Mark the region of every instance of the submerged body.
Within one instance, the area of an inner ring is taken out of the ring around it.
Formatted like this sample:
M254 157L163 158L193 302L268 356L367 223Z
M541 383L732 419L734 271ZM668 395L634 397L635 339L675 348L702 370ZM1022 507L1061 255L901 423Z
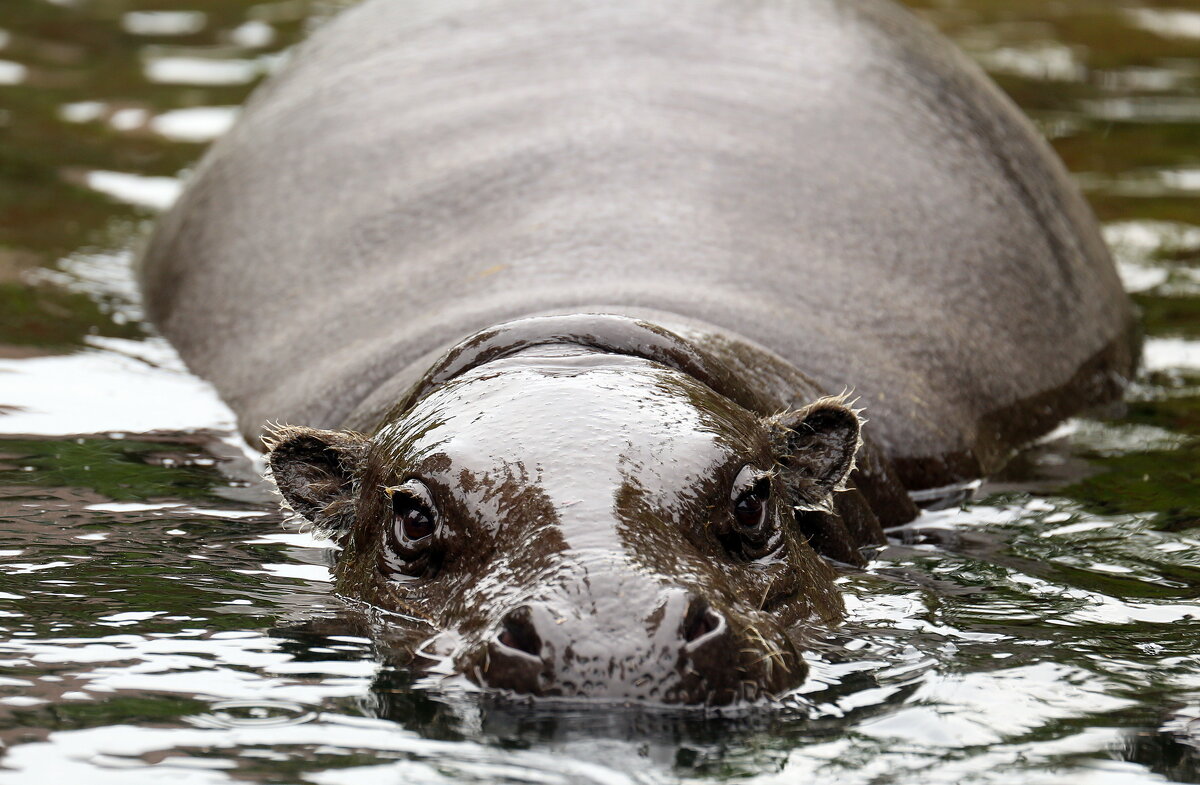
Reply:
M944 486L997 469L1014 448L1073 412L1116 395L1134 366L1131 311L1088 209L1045 144L977 68L902 11L877 0L775 2L374 2L355 7L320 32L253 99L234 129L214 146L146 250L142 277L149 313L195 371L213 381L254 443L269 419L301 426L276 433L272 467L290 505L340 541L339 590L424 621L438 633L429 647L479 682L531 694L604 695L676 702L723 702L782 690L801 679L799 625L836 619L841 604L823 556L854 563L885 527L915 514L903 490ZM843 404L820 398L851 389L870 420L859 447L858 421Z

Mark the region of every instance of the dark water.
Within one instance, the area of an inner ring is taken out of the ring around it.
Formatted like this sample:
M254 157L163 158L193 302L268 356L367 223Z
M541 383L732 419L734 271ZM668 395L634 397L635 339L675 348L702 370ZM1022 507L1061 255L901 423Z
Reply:
M1146 366L1123 409L1071 422L1025 453L964 508L927 514L896 536L867 571L842 578L851 617L817 647L811 682L781 709L725 719L608 710L547 714L424 689L372 658L369 614L330 595L322 544L282 524L256 463L231 434L231 416L203 383L184 373L168 347L142 324L128 269L136 245L207 142L223 131L254 84L339 3L196 0L0 0L0 519L0 782L318 783L597 782L1077 783L1200 782L1200 105L1200 3L1157 6L1131 0L913 0L912 5L980 60L1052 140L1092 201L1147 325Z

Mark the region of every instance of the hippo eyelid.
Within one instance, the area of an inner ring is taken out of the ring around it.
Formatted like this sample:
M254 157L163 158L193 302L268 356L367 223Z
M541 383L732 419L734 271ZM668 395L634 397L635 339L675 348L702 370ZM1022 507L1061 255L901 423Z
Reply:
M399 485L381 487L382 491L389 500L393 499L396 494L407 496L433 513L436 513L437 508L433 501L432 495L426 485L419 480L411 479Z
M764 470L747 464L740 470L733 483L730 495L730 500L735 503L745 494L753 490L765 481L769 492L770 485L776 474L775 470Z

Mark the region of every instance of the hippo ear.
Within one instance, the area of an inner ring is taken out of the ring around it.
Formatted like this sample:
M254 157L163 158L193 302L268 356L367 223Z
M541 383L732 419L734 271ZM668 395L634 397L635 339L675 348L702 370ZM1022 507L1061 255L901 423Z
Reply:
M776 459L781 466L784 480L792 495L793 504L801 510L833 512L832 493L840 488L854 467L854 458L860 444L860 418L838 398L822 398L800 409L783 413L767 420Z
M353 522L357 480L361 475L369 442L361 434L345 431L333 431L299 427L282 426L275 429L264 440L269 449L268 461L273 479L289 507L326 534L335 535L348 530Z

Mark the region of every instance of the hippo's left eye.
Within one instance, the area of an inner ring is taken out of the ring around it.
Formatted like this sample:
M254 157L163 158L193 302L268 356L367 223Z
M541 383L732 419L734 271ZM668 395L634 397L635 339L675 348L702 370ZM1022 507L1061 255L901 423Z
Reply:
M380 569L386 574L400 573L412 577L426 576L436 571L437 559L435 554L438 525L437 512L427 488L419 481L411 480L402 485L384 489L391 502L391 519L386 538L386 546L381 553Z
M734 503L734 515L740 530L754 530L761 529L765 520L767 505L770 493L770 477L760 477L751 488L740 495Z
M416 543L432 535L436 529L436 525L432 515L414 500L396 497L393 502L394 511L393 520L393 525L400 540Z

